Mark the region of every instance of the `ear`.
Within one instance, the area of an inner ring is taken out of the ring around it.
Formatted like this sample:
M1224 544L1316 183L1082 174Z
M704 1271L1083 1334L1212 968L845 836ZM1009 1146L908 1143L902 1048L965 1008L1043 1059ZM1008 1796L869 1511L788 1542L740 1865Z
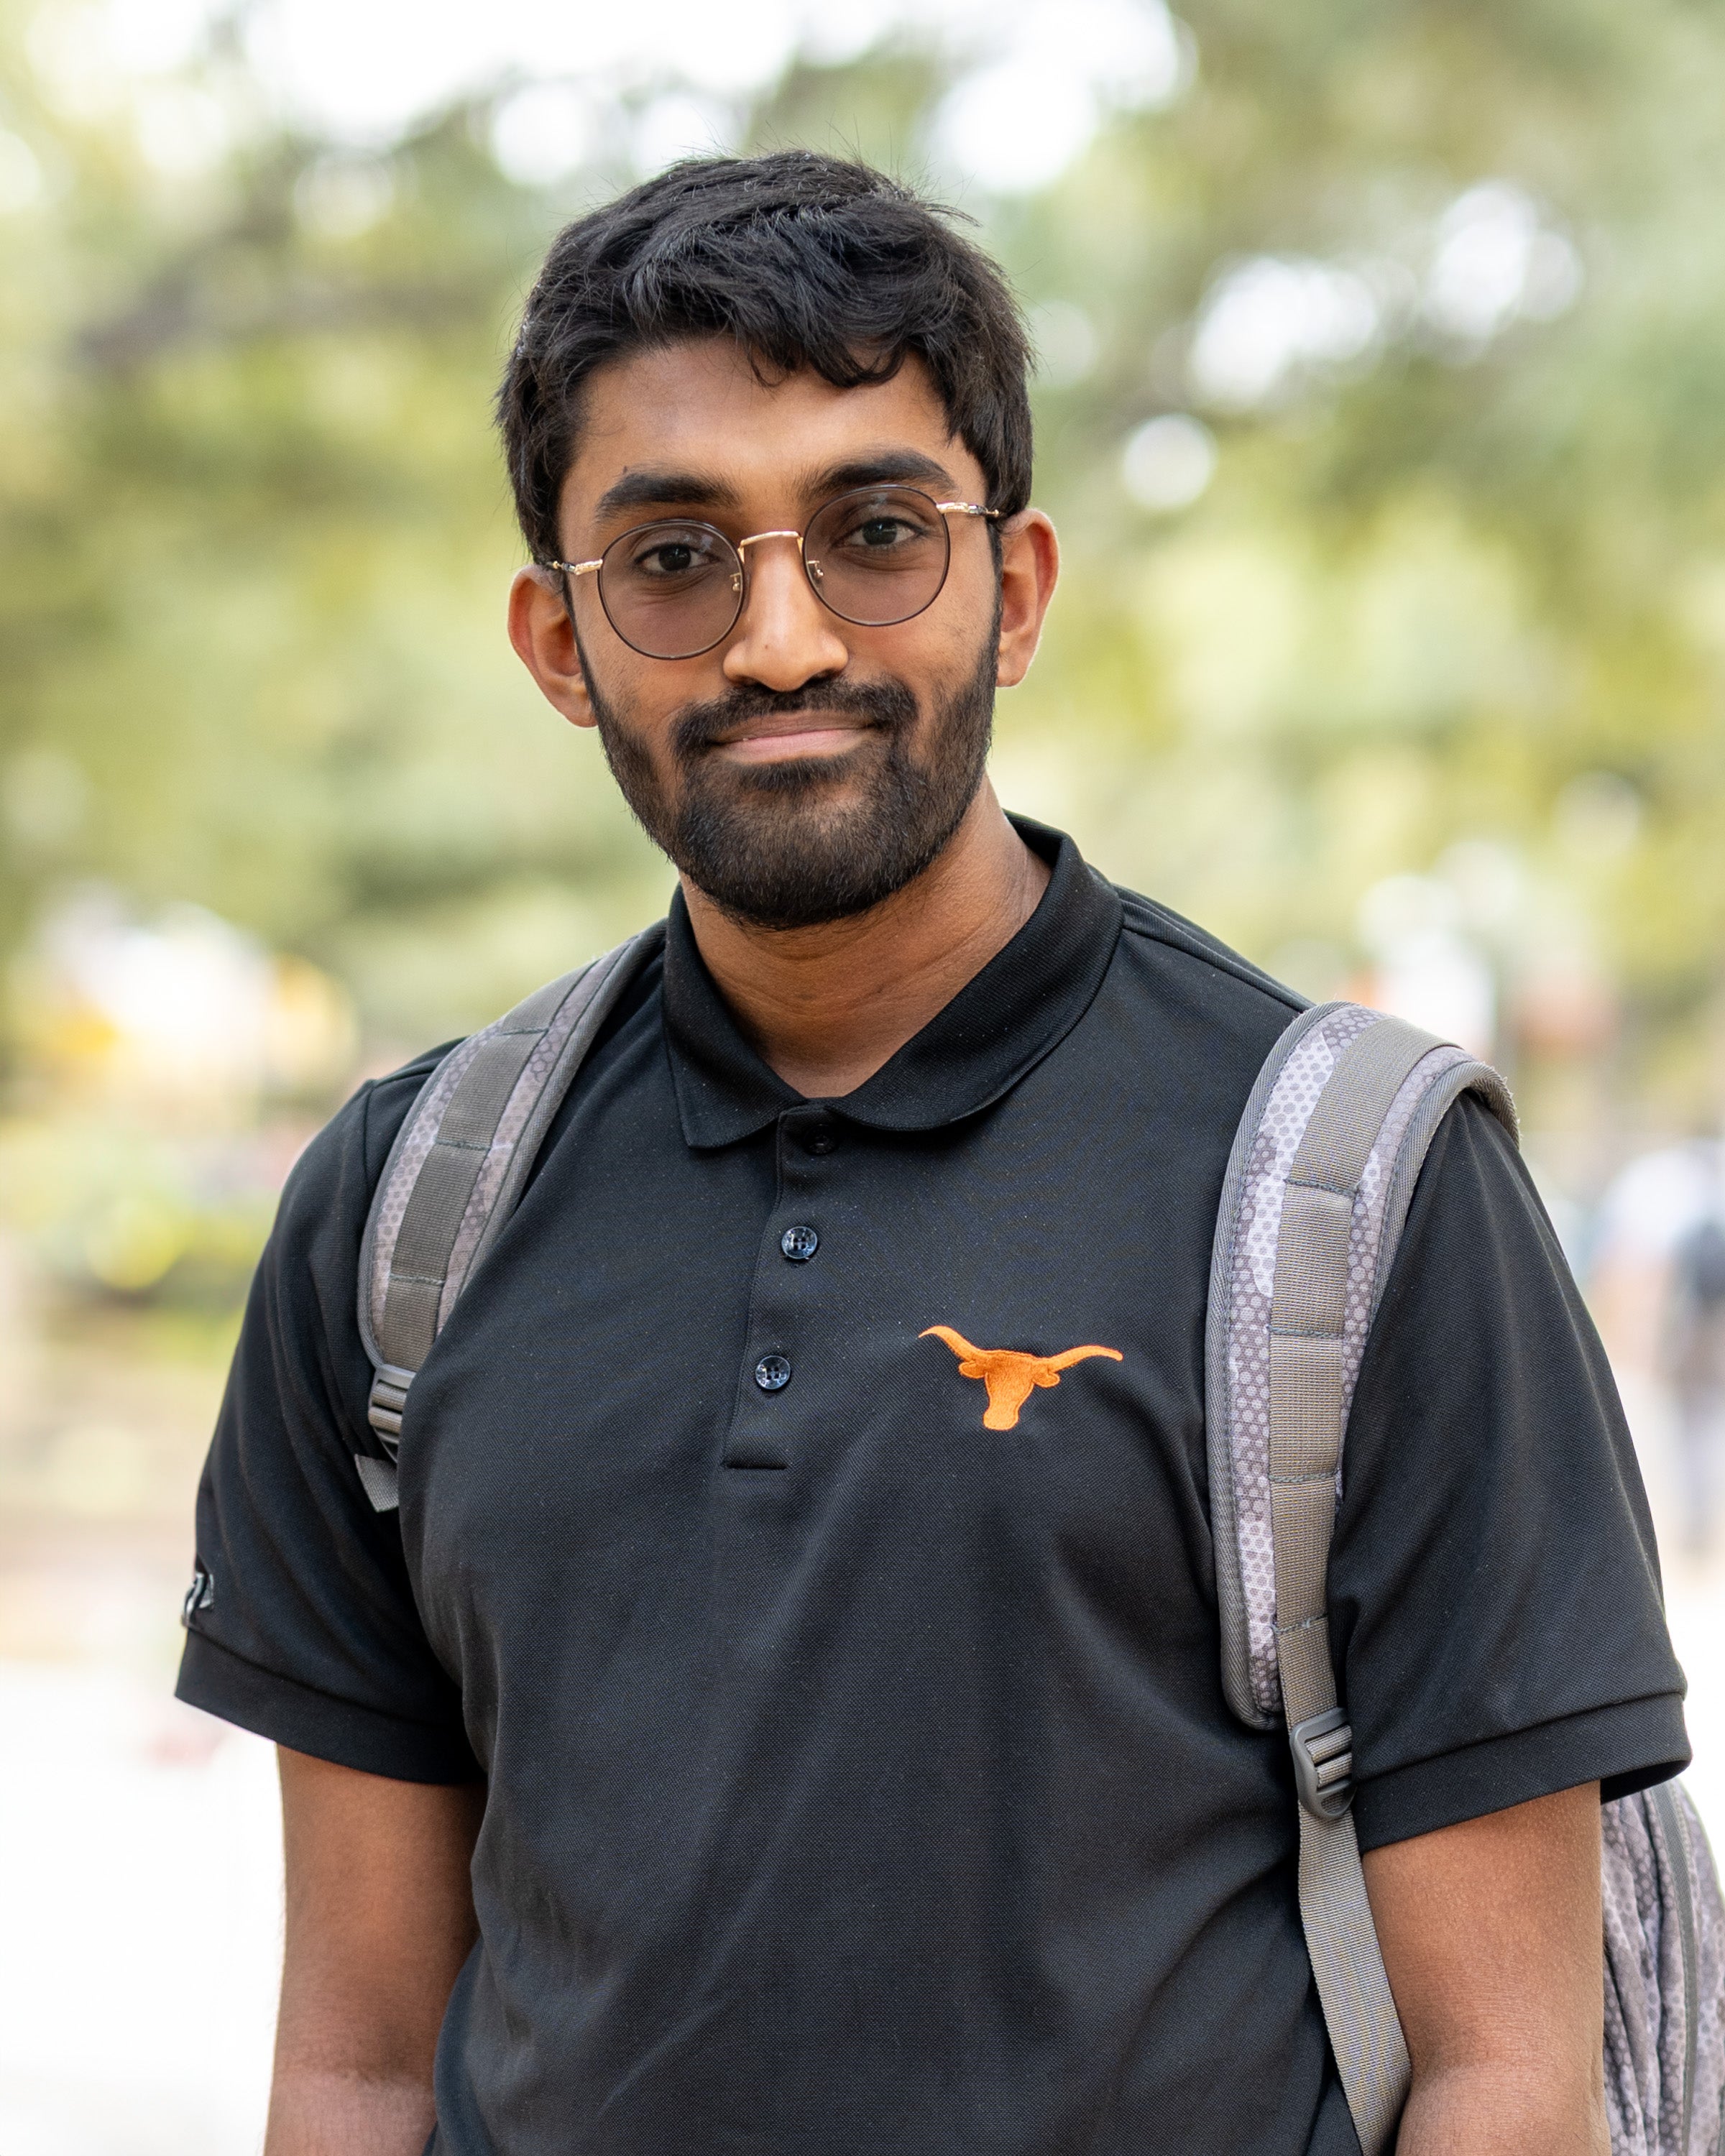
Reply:
M596 724L572 623L563 599L561 573L533 564L518 570L512 581L508 603L508 627L511 643L548 701L572 725L590 727Z
M1022 511L1002 526L1001 615L997 684L1002 687L1014 687L1024 678L1034 657L1047 610L1059 574L1059 546L1055 527L1045 512L1032 508Z

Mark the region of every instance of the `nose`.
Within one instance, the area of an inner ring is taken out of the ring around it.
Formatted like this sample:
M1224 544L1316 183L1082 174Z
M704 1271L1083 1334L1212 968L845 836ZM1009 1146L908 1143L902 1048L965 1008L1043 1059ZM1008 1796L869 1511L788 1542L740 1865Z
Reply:
M842 672L850 655L837 618L821 604L810 587L794 536L775 533L748 548L745 607L722 663L727 680L752 682L778 692L794 690L809 681Z

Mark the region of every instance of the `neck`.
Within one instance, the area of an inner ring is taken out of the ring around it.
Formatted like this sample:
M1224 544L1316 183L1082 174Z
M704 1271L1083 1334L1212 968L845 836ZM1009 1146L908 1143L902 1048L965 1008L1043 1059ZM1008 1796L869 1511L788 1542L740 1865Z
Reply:
M769 931L729 917L685 879L682 886L698 947L740 1028L772 1070L807 1098L831 1098L849 1093L876 1071L1002 949L1030 916L1050 880L1050 870L1013 830L986 780L952 839L934 863L901 890L865 914L806 929Z

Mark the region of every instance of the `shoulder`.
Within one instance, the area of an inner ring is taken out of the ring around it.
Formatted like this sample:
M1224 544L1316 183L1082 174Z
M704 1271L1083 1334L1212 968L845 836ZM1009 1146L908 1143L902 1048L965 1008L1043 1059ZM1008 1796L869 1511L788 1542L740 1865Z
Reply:
M1142 949L1173 977L1182 977L1224 1002L1254 1009L1284 1025L1307 1005L1307 1000L1198 926L1143 895L1116 886L1122 907L1122 941Z
M307 1144L286 1180L278 1216L278 1233L357 1209L364 1214L399 1129L426 1081L455 1044L450 1041L422 1053L395 1070L362 1084Z
M1165 1051L1179 1058L1216 1059L1221 1068L1240 1064L1248 1087L1261 1062L1291 1021L1307 1006L1307 1000L1192 922L1138 892L1117 888L1122 907L1122 929L1117 952L1116 974L1132 1007L1151 1024Z
M360 1087L307 1144L286 1179L254 1281L234 1371L251 1373L245 1392L249 1412L255 1411L290 1367L298 1372L297 1389L323 1399L336 1426L362 1430L370 1364L357 1332L356 1289L367 1218L394 1138L424 1084L449 1050L439 1047ZM266 1381L257 1373L266 1368L275 1373Z
M1406 1224L1385 1291L1400 1297L1420 1276L1453 1293L1480 1280L1481 1250L1517 1252L1516 1275L1524 1281L1532 1270L1550 1278L1568 1301L1580 1302L1560 1241L1517 1142L1480 1094L1466 1090L1452 1101L1439 1122L1420 1167Z
M428 1081L459 1041L458 1038L424 1051L400 1067L363 1085L341 1112L358 1112L370 1181L377 1179L400 1127Z

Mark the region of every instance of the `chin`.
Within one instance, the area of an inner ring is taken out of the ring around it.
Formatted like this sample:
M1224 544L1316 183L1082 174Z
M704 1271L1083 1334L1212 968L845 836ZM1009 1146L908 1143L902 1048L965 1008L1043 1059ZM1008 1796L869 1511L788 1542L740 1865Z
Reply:
M774 797L793 800L799 797L820 797L824 803L848 789L861 798L878 783L880 751L870 754L862 744L831 754L792 754L757 762L720 761L705 765L685 798L735 796Z

